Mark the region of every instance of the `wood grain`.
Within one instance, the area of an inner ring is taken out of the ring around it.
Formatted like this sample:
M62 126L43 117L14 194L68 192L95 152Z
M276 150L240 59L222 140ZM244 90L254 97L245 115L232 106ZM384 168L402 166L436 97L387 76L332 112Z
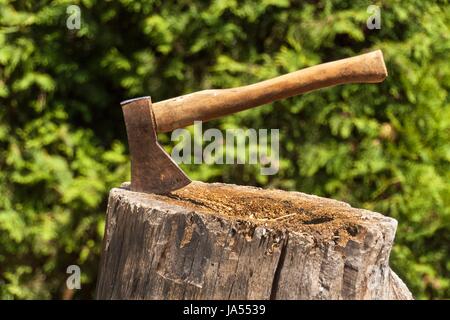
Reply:
M139 193L120 188L111 189L108 206L106 229L97 288L97 299L413 299L408 289L389 267L389 256L393 242L397 224L395 220L370 211L352 208L346 203L295 192L288 192L230 185L193 182L192 184L169 196ZM252 206L251 200L265 198L292 213L283 223L276 219L279 213ZM224 202L222 197L214 206L214 198L221 194L229 196ZM191 196L199 193L197 202Z

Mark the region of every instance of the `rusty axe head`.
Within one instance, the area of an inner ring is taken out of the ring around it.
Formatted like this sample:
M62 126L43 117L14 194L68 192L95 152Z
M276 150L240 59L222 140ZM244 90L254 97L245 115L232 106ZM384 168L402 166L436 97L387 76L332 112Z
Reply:
M125 120L129 146L131 157L131 184L130 188L132 191L162 194L173 191L188 185L191 181L186 175L158 143L155 117L153 112L151 98L149 97L143 97L124 101L121 104Z

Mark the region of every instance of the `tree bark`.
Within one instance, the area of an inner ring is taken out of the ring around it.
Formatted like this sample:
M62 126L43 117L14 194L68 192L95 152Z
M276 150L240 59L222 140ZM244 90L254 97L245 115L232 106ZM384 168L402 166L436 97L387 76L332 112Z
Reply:
M371 211L353 208L346 203L301 193L222 184L194 183L167 196L131 192L125 187L112 189L109 196L106 227L97 290L97 299L412 299L411 293L389 266L389 257L397 225L396 220Z

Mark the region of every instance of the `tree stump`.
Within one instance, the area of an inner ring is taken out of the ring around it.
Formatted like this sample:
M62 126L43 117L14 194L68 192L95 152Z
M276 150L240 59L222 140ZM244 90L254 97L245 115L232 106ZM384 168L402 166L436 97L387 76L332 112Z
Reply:
M353 208L346 203L301 193L215 183L192 182L189 186L166 196L131 192L125 187L112 189L109 198L106 227L97 290L97 299L413 299L410 291L389 267L389 257L395 234L397 224L396 220L371 211Z

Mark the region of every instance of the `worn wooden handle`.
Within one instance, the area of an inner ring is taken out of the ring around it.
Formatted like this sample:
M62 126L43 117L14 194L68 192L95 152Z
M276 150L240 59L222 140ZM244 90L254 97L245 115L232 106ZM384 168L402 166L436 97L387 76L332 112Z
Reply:
M158 132L166 132L193 124L197 120L207 121L254 107L318 89L345 83L375 83L382 82L387 76L387 71L385 66L382 52L378 50L366 54L322 64L304 69L261 82L246 86L229 89L206 90L166 100L152 104Z

